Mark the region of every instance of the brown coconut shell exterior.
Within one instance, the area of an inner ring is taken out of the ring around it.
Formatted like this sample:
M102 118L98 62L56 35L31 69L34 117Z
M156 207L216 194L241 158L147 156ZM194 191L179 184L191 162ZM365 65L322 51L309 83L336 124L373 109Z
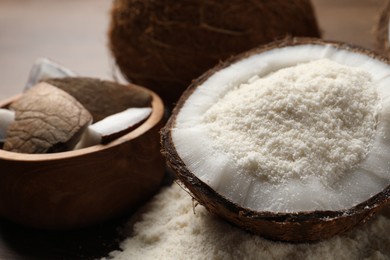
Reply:
M167 106L171 106L193 80L220 61L234 55L288 35L293 36L320 37L320 33L310 0L303 0L287 1L281 0L265 1L261 0L247 1L236 0L224 1L213 0L209 1L190 0L185 2L173 0L116 0L113 5L111 15L111 23L109 31L109 47L121 72L128 80L151 89L160 95Z
M378 18L377 24L375 29L376 45L377 50L382 53L388 57L390 57L390 51L389 30L390 8L390 1L387 1L383 7L381 12Z
M66 77L62 78L50 78L43 81L46 82L64 91L72 96L77 100L92 114L94 123L104 118L132 107L150 107L151 105L152 97L148 91L142 87L132 84L120 84L116 82L94 78L84 77Z
M319 39L305 38L288 38L252 50L232 58L210 70L194 81L188 89L184 92L166 125L161 132L162 151L167 161L168 166L175 172L178 180L186 186L194 198L211 212L248 231L273 240L292 242L312 242L322 240L344 232L359 224L365 223L375 214L383 208L386 204L390 203L390 185L381 192L364 202L349 209L337 211L317 211L288 213L266 212L257 212L240 206L232 202L220 195L190 172L176 151L171 135L171 129L175 127L176 118L187 99L196 89L200 85L216 72L223 69L231 64L254 54L262 53L275 48L305 44L322 45L329 44L339 49L343 49L364 54L375 59L388 63L389 60L371 51L344 43L325 41Z

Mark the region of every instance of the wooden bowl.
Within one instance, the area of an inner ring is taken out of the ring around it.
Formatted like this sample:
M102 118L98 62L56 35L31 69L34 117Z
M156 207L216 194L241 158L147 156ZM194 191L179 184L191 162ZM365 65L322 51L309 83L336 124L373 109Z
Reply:
M163 124L164 105L161 100L155 93L151 93L153 98L152 103L153 112L145 122L133 131L105 145L97 145L83 149L59 153L47 154L27 154L8 152L0 149L0 216L20 224L36 228L53 229L64 229L77 228L92 225L124 213L139 205L151 196L158 188L161 183L164 173L165 164L160 152L159 131ZM4 101L0 101L0 107L6 107L20 96L17 96Z

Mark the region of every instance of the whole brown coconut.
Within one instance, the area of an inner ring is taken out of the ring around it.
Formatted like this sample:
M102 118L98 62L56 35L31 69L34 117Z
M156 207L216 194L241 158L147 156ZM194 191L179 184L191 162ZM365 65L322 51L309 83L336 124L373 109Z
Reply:
M261 0L247 1L234 0L228 1L207 1L191 0L187 1L163 0L115 0L112 10L111 24L109 32L109 46L120 70L128 80L147 87L158 93L169 107L175 102L192 80L220 61L230 56L287 35L316 37L320 35L311 2L307 0L286 1L282 0L266 1Z
M201 164L210 166L203 173L214 177L219 170L222 176L231 169L223 165L205 164L207 158L189 157L191 149L186 143L195 144L188 139L184 140L177 137L175 142L174 133L184 125L191 129L194 118L205 114L205 106L201 107L199 100L202 95L208 100L205 104L213 103L208 98L206 86L210 87L222 84L228 85L239 77L239 67L242 62L251 58L270 53L279 57L270 61L271 67L278 68L295 64L288 61L285 50L290 49L289 53L301 62L328 57L339 61L344 59L358 66L364 63L362 59L373 60L373 64L385 64L390 67L390 61L368 50L342 43L303 38L287 39L271 43L232 58L208 71L192 83L183 94L173 111L171 117L161 132L162 151L166 158L169 166L195 199L211 212L244 229L270 239L292 242L311 242L328 238L346 231L359 224L365 223L371 217L390 203L390 185L386 184L390 181L390 172L386 170L387 177L380 179L385 188L364 200L346 208L334 210L325 209L297 211L258 211L244 206L240 203L234 202L224 194L217 190L220 186L212 187L212 182L207 183L200 175L189 169L199 169ZM228 80L223 83L215 80L215 76L234 66L235 78L228 76ZM196 153L210 158L209 162L218 161L216 157L209 154L203 155L208 148L201 151L197 149ZM192 138L197 142L207 146L199 137L193 134ZM356 191L356 182L352 181L353 192L357 193L361 192L360 188ZM313 195L308 190L303 190L307 197ZM388 156L385 151L380 150L380 156ZM256 64L264 64L258 57ZM206 83L213 77L213 84ZM246 192L242 190L236 191L227 190L240 193ZM194 109L198 112L189 115ZM278 63L286 64L274 67ZM240 184L233 179L232 183ZM343 53L340 57L335 53ZM177 147L181 146L181 154ZM256 69L250 73L256 74ZM383 85L388 87L388 81ZM247 73L247 69L240 72ZM381 168L374 165L377 170ZM186 146L189 150L183 150ZM283 59L280 55L285 55ZM256 65L252 61L251 65ZM199 99L194 100L194 96ZM372 65L367 67L376 67ZM268 58L272 55L268 54Z

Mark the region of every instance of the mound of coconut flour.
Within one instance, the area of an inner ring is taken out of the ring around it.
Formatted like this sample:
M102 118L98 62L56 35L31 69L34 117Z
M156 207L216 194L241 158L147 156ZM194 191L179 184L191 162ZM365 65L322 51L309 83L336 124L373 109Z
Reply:
M339 64L328 59L322 59L281 69L265 77L254 77L247 84L242 84L229 92L205 113L202 123L207 125L215 148L226 153L236 161L239 168L246 174L256 175L262 179L268 179L273 182L280 182L296 178L303 179L314 175L331 184L359 164L367 154L375 132L378 96L369 73L361 69Z
M358 227L347 233L321 242L310 244L292 244L270 241L248 233L227 223L208 213L205 208L199 205L194 209L191 197L175 183L173 186L166 188L147 205L140 221L135 224L130 220L129 225L132 230L128 235L129 237L120 244L122 251L113 251L106 259L222 259L363 259L390 259L390 236L388 232L390 228L390 219L380 215L362 227Z

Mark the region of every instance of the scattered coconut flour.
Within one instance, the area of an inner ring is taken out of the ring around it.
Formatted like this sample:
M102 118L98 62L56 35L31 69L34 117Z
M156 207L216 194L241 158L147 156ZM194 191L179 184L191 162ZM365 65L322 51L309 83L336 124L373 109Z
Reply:
M177 260L186 259L279 259L297 259L301 260L308 259L390 259L390 236L388 232L390 228L390 219L380 215L362 227L358 227L346 233L321 242L310 244L293 244L271 241L248 233L227 223L208 213L203 206L197 205L194 211L191 197L177 185L173 183L172 187L167 187L147 205L140 221L134 224L131 220L129 226L133 231L128 233L129 237L120 244L121 251L113 251L106 259L173 259Z
M314 175L328 182L334 182L343 174L353 169L366 157L374 137L379 98L369 73L361 69L343 65L326 59L322 59L279 70L265 77L254 77L246 84L242 84L226 94L204 114L201 124L206 127L213 141L212 145L216 151L222 151L235 161L243 173L278 183L291 179L304 179Z

